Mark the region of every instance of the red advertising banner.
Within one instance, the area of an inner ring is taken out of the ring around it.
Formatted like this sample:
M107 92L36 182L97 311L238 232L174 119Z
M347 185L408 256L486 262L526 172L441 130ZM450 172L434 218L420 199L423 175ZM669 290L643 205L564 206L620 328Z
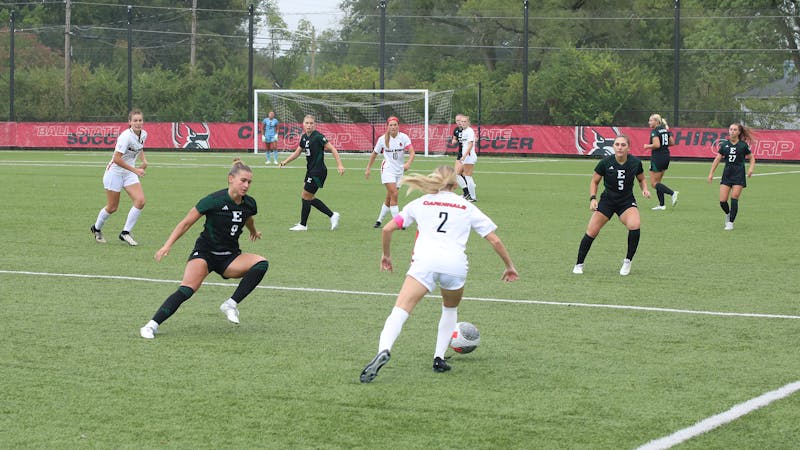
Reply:
M525 155L597 156L613 153L611 145L616 135L625 134L631 138L633 154L646 157L650 154L642 148L649 139L649 128L588 126L482 125L480 129L480 154ZM0 148L47 149L111 149L115 144L116 138L128 125L124 123L30 123L0 122ZM175 149L219 151L248 151L254 146L252 123L229 123L161 122L144 124L148 134L146 149ZM372 149L376 140L385 132L385 125L356 124L352 125L319 123L317 127L338 150L365 152ZM677 157L711 159L716 155L716 143L727 136L727 129L695 128L673 128L676 145L671 147L671 155ZM788 130L754 130L755 141L750 147L758 159L800 161L800 131ZM428 128L430 153L456 152L456 146L451 144L453 125L433 125ZM301 123L279 124L279 150L295 150L303 131ZM424 125L401 125L401 130L410 136L417 152L424 152Z

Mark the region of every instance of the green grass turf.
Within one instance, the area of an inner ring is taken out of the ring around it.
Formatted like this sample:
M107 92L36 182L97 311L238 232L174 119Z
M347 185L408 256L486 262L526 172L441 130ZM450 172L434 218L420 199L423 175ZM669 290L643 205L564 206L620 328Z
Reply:
M95 244L88 230L105 199L100 178L111 152L0 152L0 312L4 334L0 351L0 448L634 448L800 379L797 345L800 310L797 259L797 199L791 193L800 176L798 165L760 163L741 199L735 231L724 233L717 182L705 183L710 162L674 162L663 181L680 192L679 206L656 213L636 189L642 212L642 238L630 277L618 276L627 234L616 218L603 229L587 257L584 276L570 274L588 218L588 183L596 160L482 157L475 168L480 208L495 220L522 277L517 283L501 283L502 263L488 244L473 234L468 248L471 268L459 317L481 328L482 346L471 354L453 356L451 373L433 374L431 364L440 307L435 295L419 304L393 349L392 359L369 386L358 382L358 373L376 352L378 336L404 276L414 236L414 229L394 234L395 273L380 273L380 233L372 227L385 193L377 173L365 181L366 155L344 155L345 175L340 177L332 170L319 197L342 215L339 231L330 232L328 219L313 209L307 233L288 232L299 216L304 161L284 169L263 166L263 155L241 155L254 169L253 195L260 205L256 223L265 238L242 248L268 257L271 268L259 287L240 306L242 325L230 325L217 308L233 291L236 281L214 275L160 330L154 342L141 339L137 331L178 284L189 251L202 226L198 222L159 264L152 257L175 225L202 196L224 187L233 154L147 153L150 165L143 183L148 202L133 233L140 245L133 249L116 239L131 203L126 195L105 228L108 245ZM800 397L796 393L683 444L682 448L793 448L800 440L797 413ZM426 173L453 158L419 158L412 171Z

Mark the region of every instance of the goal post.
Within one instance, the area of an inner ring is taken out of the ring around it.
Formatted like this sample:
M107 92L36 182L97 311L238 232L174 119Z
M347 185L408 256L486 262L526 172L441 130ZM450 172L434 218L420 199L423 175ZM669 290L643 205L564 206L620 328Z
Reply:
M349 152L371 152L377 138L386 132L386 120L393 115L399 119L401 131L409 135L416 150L424 155L445 154L450 141L452 119L452 99L454 91L431 92L426 89L358 89L354 90L304 89L254 89L253 128L253 152L257 153L264 148L260 124L270 111L274 111L278 122L279 149L293 151L304 131L302 127L303 118L308 114L315 115L318 130L326 136L338 150Z

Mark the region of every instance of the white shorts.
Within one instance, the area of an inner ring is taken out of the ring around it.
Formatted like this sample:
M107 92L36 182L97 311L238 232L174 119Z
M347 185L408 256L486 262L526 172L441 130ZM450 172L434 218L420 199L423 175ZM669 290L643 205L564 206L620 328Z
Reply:
M140 183L139 177L134 173L126 170L122 173L112 170L107 170L103 177L103 184L105 189L116 192L120 192L125 187L135 184Z
M477 155L474 150L470 151L469 155L464 158L463 163L464 164L475 164L477 160Z
M396 174L386 170L381 169L381 180L382 184L395 183L399 189L401 185L402 174Z
M465 284L466 277L455 276L453 275L423 270L417 267L412 263L406 275L415 279L425 286L429 292L433 292L437 284L443 289L448 290L457 290L463 287Z
M263 137L262 139L264 143L270 143L277 142L278 140L278 136L276 135L270 136L272 137L267 137L267 135L263 135Z

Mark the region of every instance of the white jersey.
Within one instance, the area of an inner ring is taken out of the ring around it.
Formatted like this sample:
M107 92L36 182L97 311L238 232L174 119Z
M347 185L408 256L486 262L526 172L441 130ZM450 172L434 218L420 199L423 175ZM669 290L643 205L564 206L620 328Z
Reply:
M143 129L139 137L129 128L121 133L117 140L115 149L115 153L122 153L122 160L131 166L135 168L135 161L141 151L143 150L145 141L147 137L147 132ZM127 172L127 170L119 166L113 162L113 154L112 159L106 170L113 170L119 173Z
M418 233L413 250L412 265L428 271L462 277L466 277L468 269L468 262L465 250L471 229L483 238L498 227L494 222L472 203L452 192L443 191L435 194L427 194L407 204L399 214L402 219L402 226L406 227L416 222Z
M412 144L410 139L405 133L399 132L396 137L390 137L388 149L385 143L385 135L380 137L376 143L373 151L377 154L383 154L384 160L381 166L381 170L397 176L402 176L405 159L405 152Z
M461 144L462 150L466 155L467 148L471 147L467 144L470 142L474 143L470 149L470 155L476 154L475 136L475 132L470 126L462 130L459 140Z

